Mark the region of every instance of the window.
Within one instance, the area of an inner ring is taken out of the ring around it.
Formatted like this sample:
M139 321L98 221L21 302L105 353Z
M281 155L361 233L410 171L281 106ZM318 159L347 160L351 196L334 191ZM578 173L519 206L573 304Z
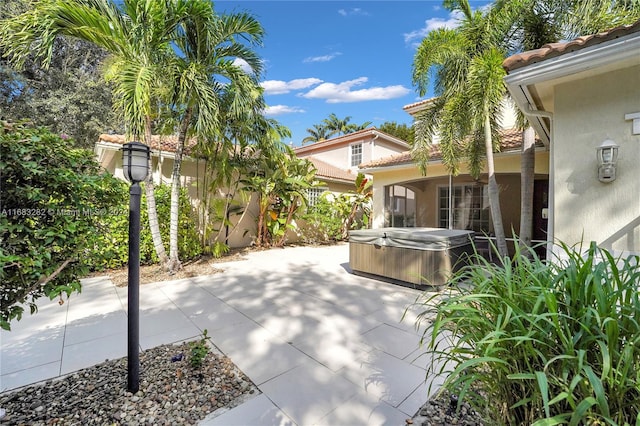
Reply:
M416 219L416 201L414 191L403 186L397 185L385 186L385 227L414 227Z
M454 185L452 188L452 196L451 201L449 198L449 187L439 187L438 198L438 207L439 227L444 228L449 228L449 208L450 202L453 208L453 229L457 229L472 230L476 232L489 233L490 213L487 187L484 185L469 184L471 185Z
M362 144L355 144L350 146L350 159L351 159L350 163L351 167L356 167L360 164L362 163Z
M307 196L308 206L311 207L315 206L324 192L327 191L327 188L317 187L315 188L308 188L307 191Z

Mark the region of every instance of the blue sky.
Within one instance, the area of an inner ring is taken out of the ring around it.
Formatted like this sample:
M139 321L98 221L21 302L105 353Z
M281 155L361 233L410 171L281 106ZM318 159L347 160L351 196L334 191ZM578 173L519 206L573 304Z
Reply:
M401 108L420 99L411 82L412 62L416 47L428 31L444 26L456 26L457 17L441 7L440 1L240 1L223 0L214 2L217 13L248 12L257 18L265 30L264 46L256 50L265 62L265 72L262 83L268 108L265 114L290 128L293 137L285 142L298 146L308 134L307 130L334 112L340 118L351 116L350 123L361 124L370 120L375 127L387 121L411 124L411 117ZM487 4L487 1L471 1L474 8Z

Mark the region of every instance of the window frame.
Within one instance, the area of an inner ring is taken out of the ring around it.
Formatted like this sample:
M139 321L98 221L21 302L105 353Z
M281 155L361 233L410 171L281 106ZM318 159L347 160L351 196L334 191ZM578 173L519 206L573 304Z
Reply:
M363 159L363 143L361 142L357 142L359 143L354 143L349 145L349 161L350 167L357 167L362 163ZM354 165L354 158L359 158L359 162L358 160ZM360 151L358 152L353 153L356 149Z

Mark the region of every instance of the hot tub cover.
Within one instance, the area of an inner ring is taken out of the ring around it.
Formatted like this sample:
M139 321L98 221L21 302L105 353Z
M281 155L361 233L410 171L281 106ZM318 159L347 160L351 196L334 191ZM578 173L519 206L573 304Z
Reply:
M474 231L458 230L452 230L440 228L380 228L376 229L354 230L349 232L349 242L365 244L370 244L382 246L410 248L420 250L444 250L471 244L474 235Z

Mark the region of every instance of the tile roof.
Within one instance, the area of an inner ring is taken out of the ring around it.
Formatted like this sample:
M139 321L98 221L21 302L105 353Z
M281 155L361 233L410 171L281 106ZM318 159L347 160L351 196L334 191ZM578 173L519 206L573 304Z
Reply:
M388 134L373 127L369 127L369 128L343 135L313 143L295 148L294 151L296 154L305 153L309 153L331 147L335 145L347 144L352 141L368 137L372 137L377 135L402 146L407 146L407 142L394 136Z
M362 169L384 167L388 167L413 163L410 151L405 151L405 152L369 162L359 166ZM522 131L514 128L515 129L506 129L501 131L501 148L500 152L506 152L518 150L522 147ZM441 155L438 144L433 144L430 149L431 151L429 155L430 160L441 160ZM536 146L543 146L540 140L536 139Z
M405 105L402 109L406 111L415 108L424 104L428 104L434 101L435 98L428 98L430 99L425 99L411 104Z
M555 57L565 54L573 52L611 40L615 39L640 31L640 20L632 24L628 25L622 25L606 31L596 34L579 37L571 41L565 42L560 42L547 44L538 49L527 51L510 56L503 61L503 67L507 72Z
M166 136L152 135L151 149L169 152L176 152L177 144L178 137L175 135ZM124 135L114 134L101 134L98 141L124 145L127 141ZM196 139L187 140L187 145L185 148L185 154L189 154L190 150L196 143Z
M312 162L317 170L316 175L320 178L325 178L329 180L338 180L342 181L355 182L357 176L347 170L341 169L316 158L312 156L306 157L305 158Z

